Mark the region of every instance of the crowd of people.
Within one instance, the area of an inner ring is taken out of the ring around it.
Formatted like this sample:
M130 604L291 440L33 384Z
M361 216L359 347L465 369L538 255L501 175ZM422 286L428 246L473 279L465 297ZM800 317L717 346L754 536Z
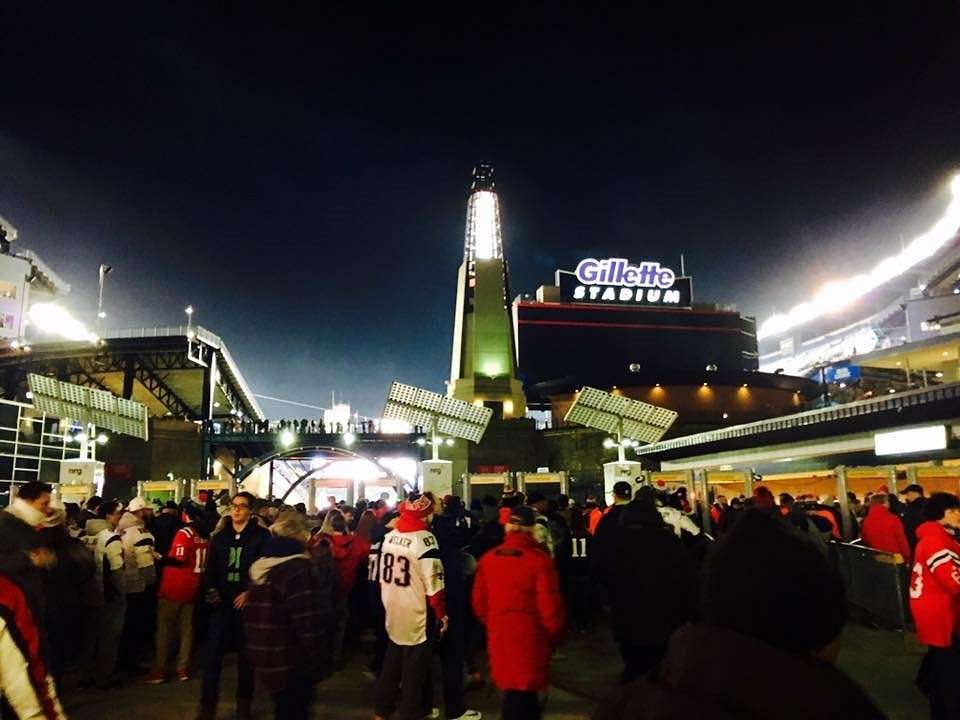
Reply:
M716 499L704 528L698 501L681 488L671 491L618 481L610 504L512 491L476 499L466 508L458 497L415 492L394 506L387 497L350 507L332 498L318 514L247 493L154 506L138 496L126 503L93 497L84 506L51 507L51 486L27 482L0 518L0 694L19 718L65 718L59 695L65 670L76 667L81 691L111 689L123 683L183 682L201 675L197 720L216 718L225 656L236 650L236 718L251 719L255 691L271 696L277 718L309 718L315 686L360 652L364 632L375 638L365 662L376 720L441 717L475 720L482 715L467 706L468 693L491 679L501 694L503 719L540 718L546 705L550 665L565 633L594 631L604 605L622 661L621 689L598 709L597 718L812 717L823 697L852 718L884 717L863 692L831 664L846 617L844 588L827 552L843 524L838 506L825 500L774 495L760 484L749 498ZM926 498L920 486L908 486L903 501L882 489L860 504L850 501L851 518L866 545L900 556L913 571L908 591L920 641L930 646L919 677L935 718L958 717L960 548L951 531L960 527L960 499L942 492ZM805 692L785 706L776 688L784 672Z

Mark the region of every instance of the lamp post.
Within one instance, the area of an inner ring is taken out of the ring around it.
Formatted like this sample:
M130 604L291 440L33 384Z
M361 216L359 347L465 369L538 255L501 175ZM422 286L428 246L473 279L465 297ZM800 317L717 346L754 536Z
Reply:
M99 337L101 330L101 322L105 315L103 311L103 295L106 275L112 271L112 266L105 264L100 264L99 269L98 302L96 325L96 332Z
M194 312L194 309L192 305L189 305L185 308L185 312L188 318L187 333L188 337L190 337L192 330L192 316Z

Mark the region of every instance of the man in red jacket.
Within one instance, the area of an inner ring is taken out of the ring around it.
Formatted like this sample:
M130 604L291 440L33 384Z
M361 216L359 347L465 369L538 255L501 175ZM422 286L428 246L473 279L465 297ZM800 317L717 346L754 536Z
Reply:
M861 533L863 544L867 547L889 553L902 555L904 562L910 562L911 552L901 519L889 510L889 500L887 494L879 493L872 496L868 513L862 524Z
M960 528L960 499L951 493L934 493L927 501L924 508L925 521L917 529L918 543L916 547L909 592L911 609L917 629L918 640L929 647L918 674L917 682L929 699L932 720L960 717L960 648L960 544L947 529Z
M476 573L472 601L477 618L486 626L488 637L488 652L494 684L503 691L502 720L530 720L542 717L543 704L537 694L547 691L550 655L563 630L565 613L556 571L552 560L532 536L537 515L530 507L520 506L512 509L510 520L505 527L506 535L503 544L482 556Z

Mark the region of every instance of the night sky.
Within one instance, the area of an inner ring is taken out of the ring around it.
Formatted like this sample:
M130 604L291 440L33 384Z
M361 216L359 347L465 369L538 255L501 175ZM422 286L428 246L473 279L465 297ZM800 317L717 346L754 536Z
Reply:
M759 319L790 307L825 281L867 268L932 221L946 204L945 182L960 166L960 47L955 4L833 2L824 13L770 2L774 12L680 3L674 15L588 15L553 4L532 6L450 3L447 11L410 15L411 3L366 4L352 17L314 8L314 13L187 3L69 4L42 9L7 2L0 18L0 213L20 228L20 239L74 286L65 304L94 324L98 264L113 264L105 299L108 327L179 324L192 303L196 321L224 337L255 392L324 405L334 389L363 413L376 414L392 378L440 390L448 374L456 269L461 257L467 192L472 165L487 160L496 166L513 293L531 292L585 255L655 259L677 268L682 251L698 298L733 305ZM306 412L263 402L272 418Z

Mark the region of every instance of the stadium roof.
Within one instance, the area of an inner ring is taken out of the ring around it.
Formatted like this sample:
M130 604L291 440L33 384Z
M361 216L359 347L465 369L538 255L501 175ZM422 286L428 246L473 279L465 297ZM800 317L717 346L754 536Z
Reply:
M251 419L263 419L264 415L225 343L219 336L201 327L188 328L181 326L130 329L106 332L107 337L98 346L85 342L34 343L29 351L6 349L0 350L0 381L5 397L25 399L27 372L51 375L70 382L106 390L145 403L152 416L172 416L194 420L209 416L231 417L238 414ZM212 391L205 401L205 387Z
M960 383L952 383L873 398L690 435L666 440L636 449L637 454L647 458L664 461L778 444L837 437L847 434L869 432L884 428L928 421L953 419L960 415Z

